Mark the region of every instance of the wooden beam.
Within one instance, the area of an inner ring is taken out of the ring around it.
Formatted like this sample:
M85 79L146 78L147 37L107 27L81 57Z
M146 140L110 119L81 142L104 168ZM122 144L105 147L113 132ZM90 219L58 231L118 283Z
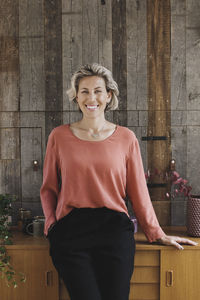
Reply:
M147 0L147 62L148 84L148 136L164 136L167 138L161 140L151 139L147 141L148 157L148 168L151 172L155 169L164 174L168 168L171 157L171 141L170 137L171 121L170 80L170 27L171 21L170 0L154 0L156 1ZM162 188L154 188L150 189L151 200L159 201L166 200L165 194L169 190L169 186ZM160 223L163 225L168 225L162 223L164 219L166 224L170 222L170 207L169 210L163 210L164 215L160 214ZM151 181L154 183L163 183L166 181L160 176L154 176ZM168 218L165 217L167 213Z

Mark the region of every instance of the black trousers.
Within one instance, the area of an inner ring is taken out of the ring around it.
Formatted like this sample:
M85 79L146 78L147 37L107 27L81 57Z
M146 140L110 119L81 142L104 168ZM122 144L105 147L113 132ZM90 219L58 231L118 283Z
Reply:
M50 253L53 263L59 274L62 278L70 295L71 300L128 300L130 288L130 281L134 268L135 243L134 238L134 225L128 216L124 213L118 212L105 207L101 208L75 208L66 216L57 222L57 223L50 231L48 235L50 246Z

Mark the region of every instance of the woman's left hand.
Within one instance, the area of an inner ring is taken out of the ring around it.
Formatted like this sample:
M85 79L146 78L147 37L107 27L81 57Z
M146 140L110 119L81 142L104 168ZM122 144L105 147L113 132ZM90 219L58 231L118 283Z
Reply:
M166 235L164 236L159 239L157 239L158 242L165 245L171 245L175 247L180 250L181 250L185 249L179 244L186 244L195 246L199 244L193 241L188 239L175 236L170 236Z

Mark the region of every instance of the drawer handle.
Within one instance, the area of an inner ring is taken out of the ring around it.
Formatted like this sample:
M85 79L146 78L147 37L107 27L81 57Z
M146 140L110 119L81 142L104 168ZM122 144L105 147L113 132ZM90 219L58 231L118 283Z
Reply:
M45 274L45 281L47 288L49 286L53 286L53 271L46 271Z
M166 286L168 287L172 287L173 285L173 272L174 271L170 270L166 272Z

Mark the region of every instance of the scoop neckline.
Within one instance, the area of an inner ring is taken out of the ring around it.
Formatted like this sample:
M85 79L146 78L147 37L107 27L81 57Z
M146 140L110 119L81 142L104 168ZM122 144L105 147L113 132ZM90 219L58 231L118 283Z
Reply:
M92 143L101 143L106 141L112 138L114 137L112 136L115 136L118 130L119 126L119 125L116 124L116 127L114 131L111 135L104 139L99 141L94 141L84 140L79 138L75 135L74 134L70 128L70 124L66 124L67 127L69 132L70 132L71 136L73 137L77 140L81 142Z

